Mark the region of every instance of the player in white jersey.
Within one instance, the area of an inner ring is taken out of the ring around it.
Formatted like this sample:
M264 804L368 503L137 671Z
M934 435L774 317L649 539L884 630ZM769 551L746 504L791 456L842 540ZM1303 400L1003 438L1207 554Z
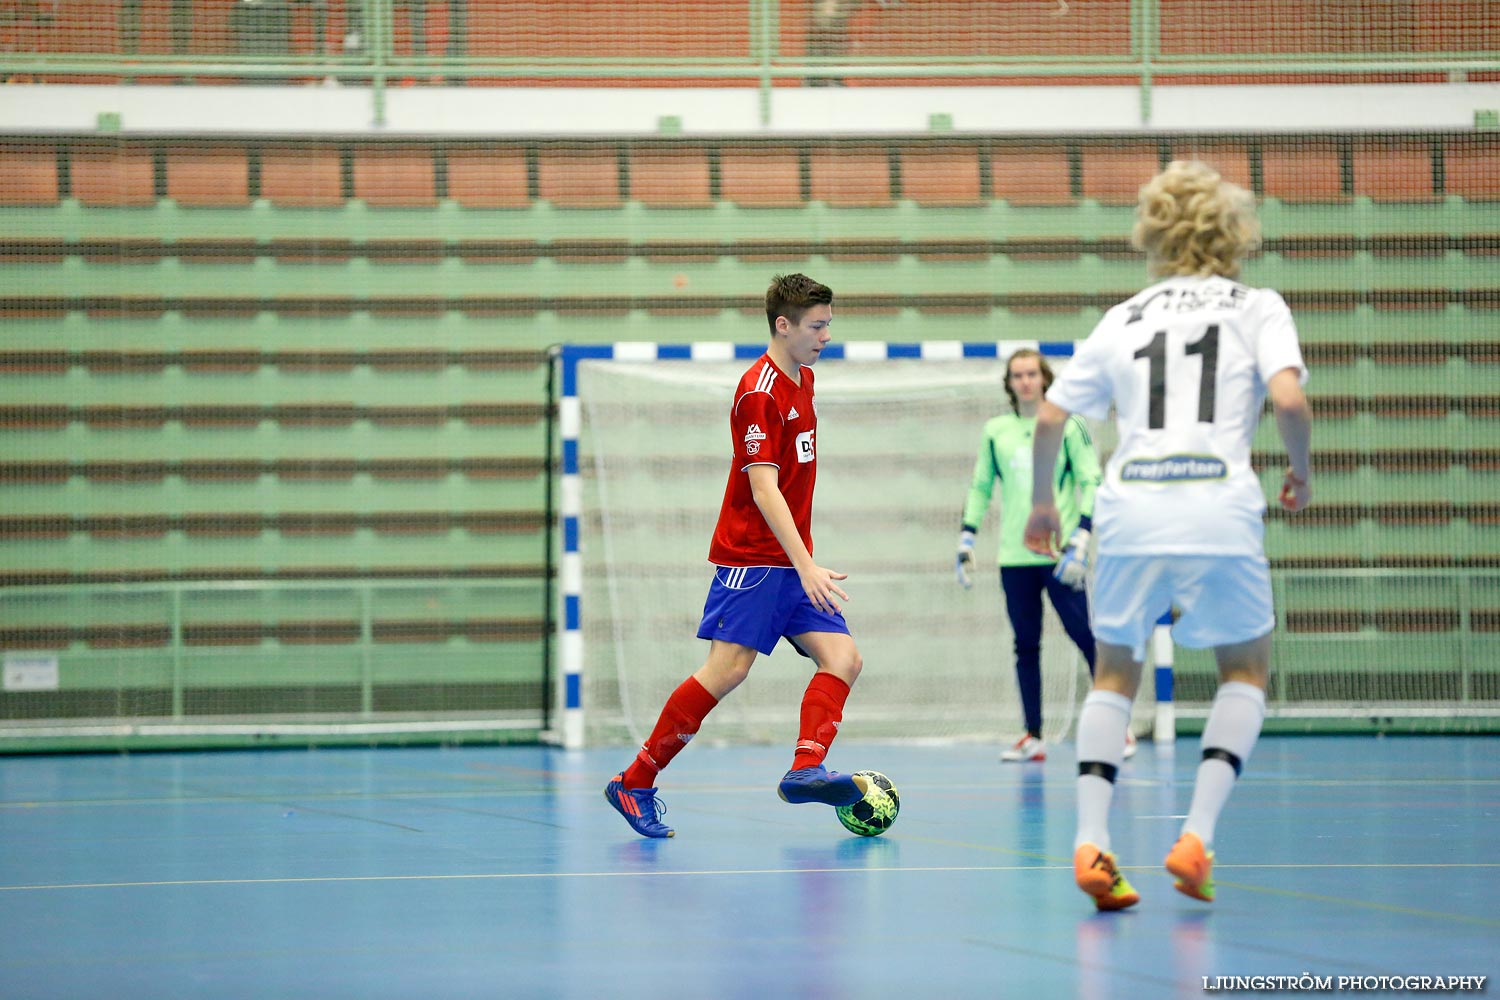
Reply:
M1251 442L1267 395L1289 457L1279 501L1291 513L1308 503L1311 412L1301 388L1307 377L1290 311L1279 293L1238 283L1240 263L1259 243L1252 197L1201 163L1176 161L1141 189L1132 244L1146 252L1151 275L1162 280L1108 311L1046 394L1035 429L1033 509L1025 531L1028 548L1053 553L1059 528L1052 492L1053 469L1065 421L1073 412L1103 420L1113 404L1120 438L1097 494L1093 524L1099 547L1092 603L1097 655L1094 683L1079 715L1075 879L1101 910L1123 909L1140 899L1118 871L1110 846L1107 818L1131 708L1153 624L1169 609L1178 611L1173 639L1187 647L1215 649L1221 684L1202 736L1202 754L1188 816L1166 862L1180 892L1212 901L1212 844L1217 819L1261 731L1274 618L1269 570L1263 547L1264 496L1250 460Z

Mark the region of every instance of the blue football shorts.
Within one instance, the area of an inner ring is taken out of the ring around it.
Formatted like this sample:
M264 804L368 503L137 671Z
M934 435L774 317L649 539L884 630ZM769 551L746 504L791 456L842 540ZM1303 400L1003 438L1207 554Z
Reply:
M796 571L792 567L716 567L697 634L699 638L725 641L756 649L760 654L770 654L783 636L802 655L807 655L791 638L796 635L813 632L850 634L842 613L829 614L817 608L806 595Z
M1275 623L1269 569L1265 556L1144 556L1099 554L1090 598L1092 628L1096 641L1132 648L1135 661L1144 662L1148 640L1158 619L1172 607L1181 613L1172 627L1173 641L1187 648L1208 648L1250 641L1272 632Z

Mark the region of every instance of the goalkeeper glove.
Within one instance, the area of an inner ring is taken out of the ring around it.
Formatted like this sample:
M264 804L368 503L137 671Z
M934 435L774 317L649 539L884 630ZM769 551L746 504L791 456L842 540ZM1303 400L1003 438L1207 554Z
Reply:
M1061 582L1077 591L1083 589L1088 565L1088 546L1091 536L1090 530L1079 527L1072 533L1053 572L1053 576Z
M955 562L955 569L957 581L966 589L970 588L972 584L969 571L973 563L973 553L975 541L975 532L967 530L960 533Z

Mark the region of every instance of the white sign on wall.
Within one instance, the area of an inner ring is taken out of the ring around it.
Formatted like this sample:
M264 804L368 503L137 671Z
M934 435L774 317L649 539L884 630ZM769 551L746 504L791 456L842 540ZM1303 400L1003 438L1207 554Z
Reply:
M59 659L55 653L32 653L6 652L3 657L3 690L8 691L31 691L56 690L59 686Z

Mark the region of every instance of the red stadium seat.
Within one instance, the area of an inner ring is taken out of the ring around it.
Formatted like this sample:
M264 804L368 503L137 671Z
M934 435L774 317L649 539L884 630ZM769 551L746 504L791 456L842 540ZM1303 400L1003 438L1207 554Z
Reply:
M27 145L19 147L9 146L0 149L0 176L5 180L0 185L0 205L16 206L56 204L60 196L57 169L57 149Z
M261 153L261 196L280 206L295 207L330 207L342 205L344 201L340 150L332 147L284 146L268 146Z
M978 149L971 145L943 145L930 147L908 148L901 151L901 183L903 197L925 206L971 206L983 203L987 199L982 189Z
M428 207L436 204L435 168L431 147L422 145L356 147L353 157L353 177L354 195L369 205L380 207Z
M1289 144L1266 144L1262 150L1263 195L1287 202L1334 202L1346 199L1340 153L1332 143L1297 142Z
M614 147L557 146L544 149L538 153L538 187L540 196L559 208L598 208L620 206L621 200L618 153Z
M891 191L890 154L884 146L830 146L813 148L810 159L810 193L812 199L841 207L874 207L890 205L892 201Z
M1109 205L1135 205L1139 189L1161 170L1159 147L1154 143L1120 143L1100 146L1086 145L1081 148L1081 189L1084 197Z
M448 196L466 208L523 208L531 203L528 191L528 173L525 149L517 147L482 148L463 147L448 149L447 157Z
M1431 147L1426 141L1368 141L1357 144L1352 153L1354 194L1367 196L1379 202L1412 202L1431 201L1436 197L1433 186L1433 164Z
M784 207L800 205L803 201L800 157L796 148L763 146L741 147L726 147L722 149L720 159L721 197L738 205L749 207Z
M1445 192L1471 200L1500 200L1500 136L1456 138L1448 140L1444 154Z
M171 149L167 151L167 195L181 205L213 207L249 205L249 172L248 157L246 149L226 146L201 148L187 147Z
M74 150L70 158L71 193L81 203L92 206L140 206L152 204L156 201L154 156L150 148L120 145L113 147L93 147Z
M1244 143L1230 143L1210 141L1182 141L1175 144L1172 149L1173 160L1197 160L1205 163L1218 172L1222 178L1247 190L1252 190L1252 179L1249 148Z
M652 207L704 207L712 203L710 170L707 150L700 147L688 148L640 148L632 151L630 157L630 193L632 198Z
M991 153L992 187L994 196L1016 205L1071 205L1075 200L1071 190L1069 155L1066 147L1037 144L1023 147L998 146Z

